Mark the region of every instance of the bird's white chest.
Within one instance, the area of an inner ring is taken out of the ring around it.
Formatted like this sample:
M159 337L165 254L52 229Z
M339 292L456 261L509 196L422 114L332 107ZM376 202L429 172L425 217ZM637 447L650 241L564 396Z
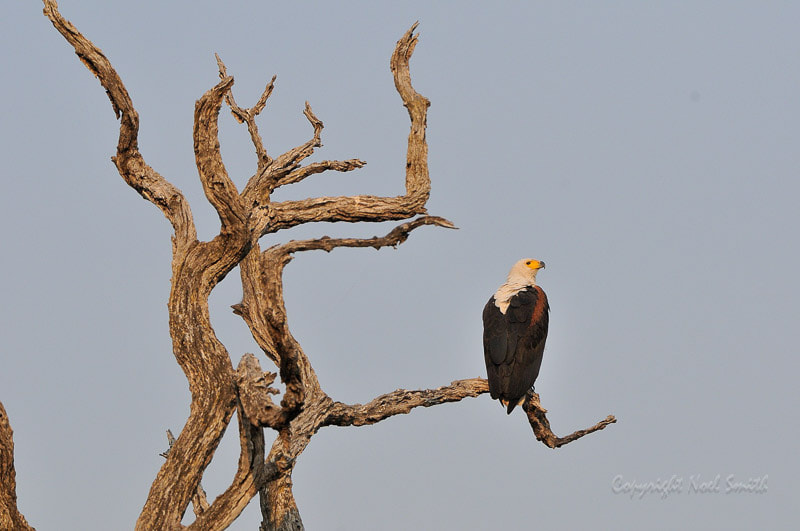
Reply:
M494 296L495 304L503 315L505 315L509 307L511 298L521 291L529 287L529 284L526 284L507 282L500 287L495 293Z

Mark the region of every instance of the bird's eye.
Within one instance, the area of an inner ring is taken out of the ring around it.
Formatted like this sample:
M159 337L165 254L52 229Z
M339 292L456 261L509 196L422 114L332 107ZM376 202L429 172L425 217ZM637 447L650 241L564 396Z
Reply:
M527 260L526 265L530 265L531 263L532 262L528 261Z

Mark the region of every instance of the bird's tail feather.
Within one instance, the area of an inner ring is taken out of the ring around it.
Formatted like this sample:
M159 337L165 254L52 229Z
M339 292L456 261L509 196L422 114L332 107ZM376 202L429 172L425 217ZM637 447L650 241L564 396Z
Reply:
M511 414L515 407L522 404L525 400L525 396L524 396L515 402L511 402L505 399L499 399L502 405L507 408L507 414Z

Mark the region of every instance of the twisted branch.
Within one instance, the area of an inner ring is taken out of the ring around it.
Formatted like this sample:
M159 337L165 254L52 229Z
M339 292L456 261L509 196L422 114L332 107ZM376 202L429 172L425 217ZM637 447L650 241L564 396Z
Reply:
M301 347L289 330L283 292L282 276L284 267L290 260L290 256L279 248L272 248L262 252L256 244L240 264L243 292L242 303L233 306L234 312L245 320L257 344L278 366L280 377L286 388L281 403L286 420L291 420L300 410L308 394L319 390L319 384L308 360Z
M321 132L324 126L322 122L314 114L308 102L306 102L303 113L312 126L314 131L311 139L305 143L288 151L274 159L270 165L261 169L247 184L242 193L244 198L249 202L255 204L266 202L273 190L277 187L280 180L297 167L306 158L313 154L315 148L321 146Z
M325 160L296 169L286 174L277 180L276 187L297 183L310 176L328 171L347 172L363 167L367 163L358 159L350 159L343 161L333 161Z
M187 531L220 531L228 528L261 489L269 482L274 480L293 466L293 462L285 461L265 461L265 441L262 429L252 425L245 416L241 402L237 410L241 453L236 473L229 487L187 527Z
M406 414L416 407L429 407L450 402L456 402L468 397L476 397L484 393L488 393L488 380L476 378L454 381L450 385L433 389L412 391L401 389L382 395L363 405L359 404L351 405L335 401L323 423L323 426L360 426L374 424L392 416L400 414Z
M257 359L253 354L244 354L237 369L237 384L242 415L251 425L258 427L271 427L277 429L283 426L287 421L282 409L272 402L271 396L280 392L270 386L274 381L277 375L269 372L263 372Z
M73 47L79 58L98 79L108 95L115 114L121 121L116 156L112 158L122 178L144 198L158 207L174 228L176 249L184 249L196 241L196 231L190 207L182 193L146 163L138 149L139 116L121 79L101 50L79 32L74 25L61 16L56 0L44 0L44 13L51 21L54 26Z
M325 236L317 239L301 240L294 240L279 246L282 253L289 255L298 252L312 250L322 250L329 252L338 247L348 247L361 248L370 247L377 250L386 246L396 247L407 240L412 230L425 225L433 225L453 229L457 228L448 220L435 216L422 216L412 221L399 225L383 237L361 238L332 238Z
M546 417L547 410L542 407L539 400L539 395L532 391L529 391L522 406L527 416L532 429L537 439L550 448L558 448L593 432L601 430L611 424L616 423L616 418L612 415L610 415L590 428L579 430L571 434L564 437L558 437L552 431L548 420Z
M205 93L197 102L195 107L193 139L196 163L206 197L218 213L222 225L220 234L226 234L238 229L245 230L248 217L238 192L228 175L222 160L218 135L218 118L223 96L230 91L233 81L233 77L225 77L217 85Z

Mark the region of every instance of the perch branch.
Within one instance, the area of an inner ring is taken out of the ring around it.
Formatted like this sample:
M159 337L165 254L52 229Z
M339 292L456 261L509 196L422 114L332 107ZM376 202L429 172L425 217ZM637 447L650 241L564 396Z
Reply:
M468 397L475 397L488 392L488 383L486 379L475 378L471 379L454 381L449 386L445 386L434 389L412 391L401 389L380 396L364 405L359 404L350 405L339 402L334 403L322 425L349 426L360 426L374 424L392 416L400 414L406 414L416 407L428 407L450 402L456 402Z
M13 434L7 414L2 403L0 401L0 529L10 529L23 531L35 529L27 523L25 517L18 511L16 488L16 478L14 464L14 453Z
M428 407L450 402L456 402L468 397L475 397L488 392L488 381L480 378L454 381L450 385L431 390L410 391L402 389L380 396L366 404L349 405L339 402L334 402L322 424L324 426L332 425L339 426L360 426L374 424L395 415L408 413L415 407ZM592 427L577 431L565 437L559 437L553 433L546 417L547 412L540 404L538 395L530 391L526 397L523 408L537 439L550 448L558 448L616 422L614 417L610 416Z
M74 49L79 58L90 71L96 76L106 91L116 116L120 120L120 129L116 156L111 157L124 181L133 188L144 198L158 207L174 227L176 248L184 248L196 240L196 231L191 211L187 201L181 192L145 162L138 148L139 116L121 79L101 50L79 32L74 25L61 16L56 0L44 0L44 13Z

